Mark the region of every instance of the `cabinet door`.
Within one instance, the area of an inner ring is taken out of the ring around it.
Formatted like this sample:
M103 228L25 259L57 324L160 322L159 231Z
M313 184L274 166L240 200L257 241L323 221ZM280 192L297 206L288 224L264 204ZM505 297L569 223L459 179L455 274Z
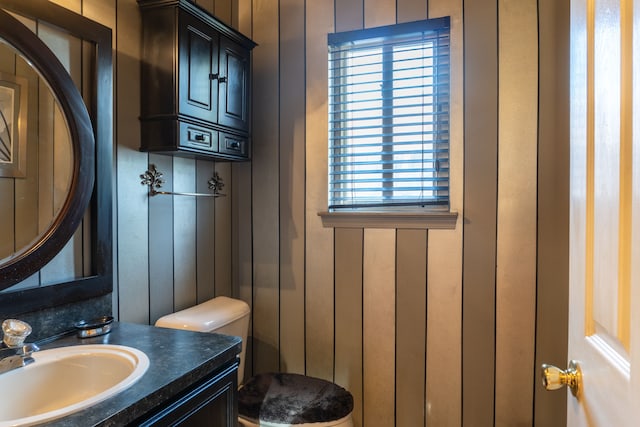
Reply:
M222 427L236 427L238 418L237 405L237 373L238 363L234 362L232 366L200 382L178 397L158 410L151 416L142 421L131 423L129 427L164 427L168 426L175 427L199 427L203 426Z
M249 90L249 64L250 52L246 49L235 43L225 37L221 36L220 41L220 58L219 65L221 78L219 82L220 86L219 108L218 123L241 131L248 132L249 128L249 112L248 103L250 95Z
M188 13L180 11L179 24L179 73L177 78L179 87L179 114L189 116L210 122L217 122L218 93L219 87L217 80L219 76L218 60L219 48L219 36L213 29Z

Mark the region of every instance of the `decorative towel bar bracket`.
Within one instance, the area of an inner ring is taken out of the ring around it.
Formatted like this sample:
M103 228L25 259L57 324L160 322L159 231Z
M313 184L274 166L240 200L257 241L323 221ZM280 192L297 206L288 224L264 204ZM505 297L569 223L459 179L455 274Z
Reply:
M149 188L149 196L164 195L177 195L184 196L207 197L223 197L227 195L220 193L224 185L222 178L215 171L212 177L208 182L208 188L212 190L212 193L197 193L177 192L159 191L165 181L162 179L163 173L157 170L156 166L154 164L150 164L148 169L145 173L140 175L142 185L147 185Z

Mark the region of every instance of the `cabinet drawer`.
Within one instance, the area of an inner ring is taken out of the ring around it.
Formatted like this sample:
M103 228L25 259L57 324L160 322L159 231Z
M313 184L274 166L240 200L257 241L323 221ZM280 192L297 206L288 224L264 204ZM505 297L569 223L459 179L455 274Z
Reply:
M247 138L221 132L220 135L220 141L219 152L222 153L241 157L248 158L249 155L248 150L248 140Z
M203 151L214 153L218 151L218 132L214 130L185 123L180 123L180 146L192 148Z

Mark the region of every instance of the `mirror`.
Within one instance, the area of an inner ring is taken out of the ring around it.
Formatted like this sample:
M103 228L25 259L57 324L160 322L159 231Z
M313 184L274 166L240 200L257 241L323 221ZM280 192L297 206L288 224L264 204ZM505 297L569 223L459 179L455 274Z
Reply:
M0 108L6 120L4 139L10 148L4 149L5 165L0 149L0 222L10 216L14 218L16 235L4 249L0 243L0 291L0 316L38 310L107 294L112 291L112 221L111 186L112 164L112 91L111 30L67 9L45 0L0 0L0 101L13 106ZM62 64L33 31L19 21L32 21L39 30L46 27L67 34L78 43L82 65L80 91ZM41 277L52 259L57 259L76 238L80 234L82 272L53 286L41 280L35 288L24 288L22 283L12 286L26 278ZM38 124L34 126L32 121L41 122L54 122L53 132L41 132ZM42 187L52 195L43 197L33 182L50 182ZM32 152L40 149L52 151L52 161ZM55 174L40 168L34 157L56 169ZM11 199L2 194L2 184L12 188ZM47 214L38 213L31 203L37 199L38 208L46 210ZM26 149L20 146L21 136L26 134ZM29 107L29 102L41 104L35 111ZM31 180L33 192L23 188ZM14 57L14 68L5 66ZM18 203L25 204L26 208L17 208ZM22 96L26 93L27 101L23 103ZM21 220L28 225L18 227ZM21 113L25 104L27 113ZM29 145L32 140L36 149Z
M72 203L70 191L73 181L85 177L78 177L74 161L74 148L69 127L63 109L48 83L24 56L0 36L0 233L3 237L0 241L0 268L8 266L21 258L45 238L61 215L66 204ZM78 142L90 147L92 157L94 140L91 133L90 140ZM18 281L24 278L16 274L11 279ZM85 120L89 120L86 109L82 112ZM84 203L86 209L87 197Z

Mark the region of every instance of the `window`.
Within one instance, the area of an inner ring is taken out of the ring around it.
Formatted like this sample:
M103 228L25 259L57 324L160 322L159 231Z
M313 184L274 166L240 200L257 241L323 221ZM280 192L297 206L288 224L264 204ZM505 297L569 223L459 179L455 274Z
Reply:
M331 211L368 208L392 208L408 206L449 208L449 17L435 19L364 30L330 34L328 38L329 52L329 207Z

